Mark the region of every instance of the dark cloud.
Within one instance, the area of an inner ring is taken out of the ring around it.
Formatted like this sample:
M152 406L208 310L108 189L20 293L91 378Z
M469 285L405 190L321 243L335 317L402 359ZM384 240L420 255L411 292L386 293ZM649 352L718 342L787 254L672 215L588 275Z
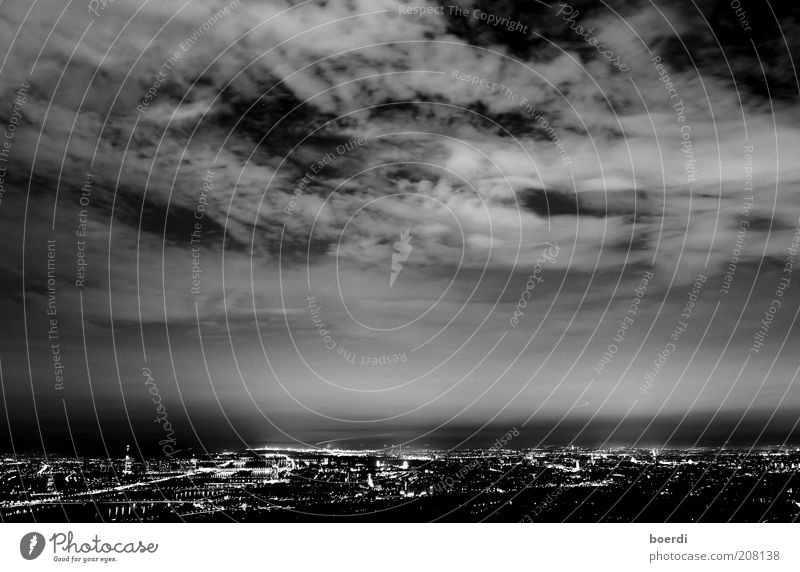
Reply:
M197 37L197 30L222 4L210 1L147 3L116 0L91 25L85 7L48 2L27 3L6 1L0 8L0 43L8 57L0 75L0 123L9 125L21 82L32 85L18 121L0 205L0 239L8 248L0 263L0 307L7 318L1 351L11 410L27 411L32 399L61 423L63 395L52 390L47 331L47 239L57 241L58 315L71 381L64 395L73 417L91 415L86 361L102 388L103 426L129 414L138 428L149 413L140 395L126 393L146 359L158 373L184 435L195 415L214 433L224 410L254 441L344 433L360 423L413 440L426 431L460 434L492 417L544 408L531 427L552 428L594 376L592 370L613 336L645 271L656 275L613 373L593 381L594 400L609 400L582 435L595 440L610 432L637 396L637 383L670 335L696 275L707 274L702 315L690 324L701 354L680 353L694 380L709 387L692 403L645 405L612 436L629 442L649 417L658 419L644 435L657 442L688 408L693 412L678 434L722 441L728 424L702 431L700 414L720 408L729 420L745 409L749 394L723 392L749 348L792 244L800 198L800 118L795 107L798 11L790 2L742 3L752 30L747 34L729 2L571 2L580 15L567 23L555 2L462 2L459 6L520 23L516 32L474 17L402 15L395 1L245 3ZM731 292L719 293L734 249L745 192L745 146L753 146L754 205ZM328 346L309 310L307 297L314 295L337 347L365 358L406 353L405 366L373 369L348 362ZM86 207L86 287L75 288L79 211ZM793 358L781 353L773 369L764 354L751 357L759 375L791 377ZM508 321L538 263L545 283L533 291L517 328ZM784 404L778 391L734 435L744 443L762 417ZM780 327L770 334L772 343L797 341L789 325L795 296L788 294ZM631 67L623 73L576 31L579 24ZM688 126L697 177L688 178L682 126ZM659 56L677 94L673 99L653 61ZM89 203L80 203L87 171L95 175ZM579 433L570 417L559 431L559 440ZM388 282L401 250L407 254L395 283ZM97 424L74 426L88 442ZM786 428L783 417L768 433L777 439ZM678 382L678 358L664 379ZM558 255L542 263L542 251L556 246ZM27 330L29 347L22 351L19 337ZM709 374L718 359L725 375ZM679 120L674 99L686 105ZM153 88L146 111L137 110ZM14 425L29 428L15 412Z

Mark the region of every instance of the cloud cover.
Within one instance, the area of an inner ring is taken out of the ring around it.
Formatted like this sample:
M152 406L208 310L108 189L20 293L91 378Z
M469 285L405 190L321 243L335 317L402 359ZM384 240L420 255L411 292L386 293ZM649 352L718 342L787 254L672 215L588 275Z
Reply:
M184 435L194 434L192 415L247 428L248 439L303 438L303 428L405 421L421 435L452 420L478 427L489 419L564 416L580 394L598 392L592 412L616 420L640 397L647 415L746 409L754 388L734 388L715 360L746 350L768 302L798 224L797 77L779 64L795 54L796 9L777 2L778 19L752 5L754 49L745 49L736 17L726 3L572 3L579 15L567 23L561 3L459 3L470 14L490 13L526 24L526 32L507 32L472 15L406 15L397 2L230 3L228 13L217 18L223 2L117 2L93 17L82 4L7 2L0 11L4 60L0 70L3 122L9 124L15 94L24 80L31 84L4 178L0 233L10 252L3 260L2 306L12 325L3 343L10 398L57 416L62 394L52 391L47 325L47 241L56 240L58 318L73 381L68 390L77 411L90 411L86 390L93 367L116 383L96 389L125 416L146 420L143 391L133 389L139 366L157 360L166 398L185 403ZM670 365L669 383L641 398L640 381L671 331L697 274L709 275L704 311L693 319L691 335L712 349L693 362L688 342ZM592 368L606 348L643 273L650 268L656 277L634 331L614 365L620 369L593 381ZM560 251L526 310L524 328L509 329L508 320L545 243L558 243ZM761 354L750 361L775 395L761 406L768 413L784 404L793 362L783 354L772 368ZM736 242L750 175L755 195L731 293L719 293ZM88 172L93 176L86 226L86 285L75 287L81 193ZM389 288L392 244L411 228L413 250L396 284ZM580 36L587 30L631 67L623 73ZM790 292L775 328L790 340L796 296ZM701 390L687 403L679 388L684 360ZM332 350L307 310L311 294L323 309ZM367 367L361 362L404 353L413 360Z

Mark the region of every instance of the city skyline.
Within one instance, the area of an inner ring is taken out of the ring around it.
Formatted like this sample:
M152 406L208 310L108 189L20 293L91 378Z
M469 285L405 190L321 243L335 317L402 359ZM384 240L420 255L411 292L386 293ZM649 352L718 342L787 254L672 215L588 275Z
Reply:
M577 447L515 450L516 429L499 438L490 450L392 452L269 448L180 458L136 460L127 453L123 458L75 459L0 458L0 518L5 522L47 521L158 522L268 522L272 521L325 522L342 518L382 522L410 521L475 522L795 522L800 514L795 485L800 462L800 449L776 448L745 452L716 449L668 450L627 449L589 450Z

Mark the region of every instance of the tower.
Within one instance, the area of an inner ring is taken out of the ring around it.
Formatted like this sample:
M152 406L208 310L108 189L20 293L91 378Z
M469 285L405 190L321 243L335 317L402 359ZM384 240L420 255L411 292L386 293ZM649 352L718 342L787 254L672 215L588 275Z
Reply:
M129 454L129 443L126 447L126 453L124 461L123 475L128 475L132 474L132 460Z

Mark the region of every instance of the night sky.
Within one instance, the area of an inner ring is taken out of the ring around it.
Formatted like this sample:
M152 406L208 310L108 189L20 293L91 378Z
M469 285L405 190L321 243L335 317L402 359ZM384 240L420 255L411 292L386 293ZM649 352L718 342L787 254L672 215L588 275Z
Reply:
M0 325L0 451L120 456L126 444L145 455L162 455L165 438L175 450L212 451L258 446L419 447L486 446L514 426L522 433L515 445L747 446L798 442L800 286L800 113L795 65L800 56L800 9L789 3L695 1L401 3L383 0L336 2L118 0L109 4L10 0L0 4Z

